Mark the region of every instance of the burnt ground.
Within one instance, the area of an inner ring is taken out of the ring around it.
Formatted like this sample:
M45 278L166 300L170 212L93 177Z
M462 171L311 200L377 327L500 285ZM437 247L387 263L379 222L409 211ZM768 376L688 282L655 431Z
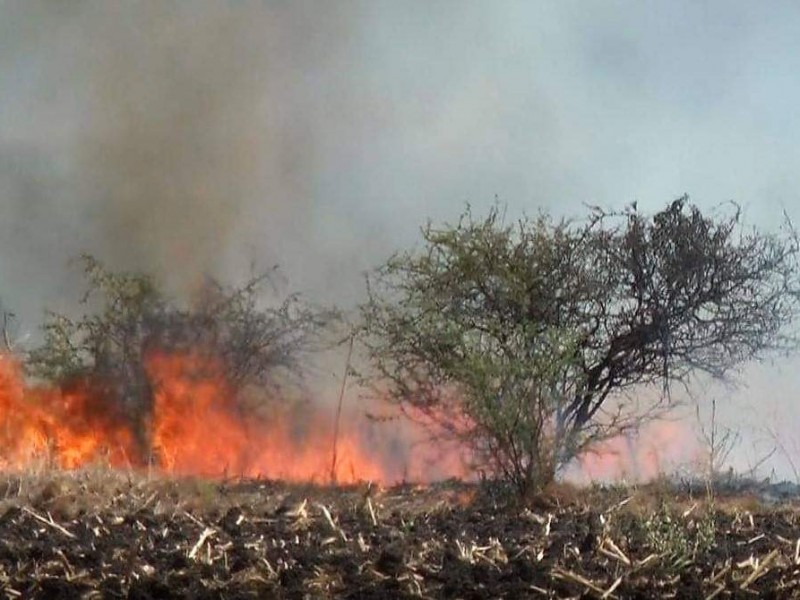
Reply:
M794 499L771 504L744 490L712 496L701 491L654 484L644 487L575 490L557 487L523 504L511 502L494 484L472 485L450 482L426 487L404 486L386 489L313 487L254 481L228 482L158 479L99 470L74 473L50 473L0 477L0 594L10 598L324 598L329 597L374 598L416 597L437 598L703 598L800 597L800 507Z

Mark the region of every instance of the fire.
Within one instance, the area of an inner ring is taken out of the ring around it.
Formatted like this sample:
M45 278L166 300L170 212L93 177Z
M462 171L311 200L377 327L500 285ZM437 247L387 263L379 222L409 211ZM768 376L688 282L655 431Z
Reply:
M95 460L106 452L109 460L118 465L127 463L127 452L132 445L132 436L120 419L92 396L84 383L77 383L70 389L59 391L43 388L29 388L25 385L20 364L6 356L0 356L0 466L7 469L27 466L46 457L54 465L63 468L75 468Z
M424 451L409 455L414 432L401 426L392 428L396 435L387 435L385 427L378 434L365 419L343 414L338 436L335 467L333 463L333 413L311 403L298 412L275 410L266 418L242 407L218 362L201 352L153 353L146 362L146 371L153 390L151 409L146 423L149 455L142 457L141 440L132 421L110 397L102 382L78 381L64 389L27 385L20 364L11 356L0 356L0 469L16 470L44 464L70 470L95 463L126 469L152 467L169 474L181 475L258 477L296 481L351 483L364 480L390 484L404 479L422 481L465 474L453 460L438 461L439 468L432 468Z
M578 481L617 480L648 481L667 474L678 466L696 462L699 452L697 440L690 427L684 422L669 420L657 420L648 424L634 437L622 435L605 441L579 459L576 472L569 473Z
M153 446L159 457L159 463L167 472L180 474L218 475L222 473L248 477L263 477L293 481L321 481L331 477L332 439L325 434L330 427L315 410L305 416L305 431L293 435L292 424L288 418L275 418L267 422L247 418L236 404L236 396L229 387L220 367L208 357L188 354L157 354L148 362L148 370L156 389L153 416ZM345 430L338 441L335 480L341 483L350 483L360 480L384 480L384 469L359 442L357 432Z
M219 362L204 352L153 353L146 362L146 371L153 390L152 405L146 424L149 454L143 457L140 437L132 420L109 395L110 386L91 380L76 381L63 388L27 385L20 363L11 356L0 355L0 470L20 470L42 465L72 470L96 463L124 469L154 468L166 474L265 478L299 482L335 482L345 484L366 480L387 484L403 481L427 482L453 477L467 479L470 475L457 448L425 444L427 430L409 420L398 420L389 425L372 423L354 413L342 415L334 465L333 454L334 412L312 403L291 412L275 400L267 417L242 407ZM673 421L657 421L646 427L636 439L623 437L611 439L580 458L566 477L582 481L619 479L648 480L666 472L670 467L694 458L698 444L685 424Z
M395 420L391 425L371 423L357 413L343 414L333 462L334 411L311 403L291 412L276 399L268 416L257 414L241 405L219 362L205 352L152 353L146 362L153 403L146 422L148 455L142 456L142 443L133 421L109 395L110 387L99 381L81 380L62 388L27 385L20 363L9 355L0 355L0 470L20 470L42 465L72 470L96 463L124 469L154 468L163 473L181 475L248 477L323 483L333 481L344 484L367 480L387 484L403 481L427 482L453 477L467 479L470 475L457 448L425 444L427 431L412 420ZM585 481L618 479L649 480L665 472L669 467L692 458L698 448L687 426L676 421L660 421L650 424L636 439L621 437L609 440L582 457L567 474L568 478Z
M287 481L348 484L367 480L388 485L402 481L428 482L452 477L471 478L457 447L425 443L429 431L412 420L398 419L390 424L372 423L356 412L342 415L333 464L334 411L311 402L289 411L287 403L274 398L267 416L244 407L230 384L219 361L203 352L153 352L146 361L146 373L153 390L152 406L145 424L148 454L142 454L142 439L132 419L109 394L111 387L99 381L81 380L62 388L27 385L20 363L9 355L0 355L0 470L20 470L42 465L72 470L96 463L123 469L153 468L165 474L279 479ZM659 421L648 425L636 439L621 437L609 440L584 456L569 471L567 478L586 481L619 479L648 480L666 472L673 465L692 458L698 449L689 429L678 421Z

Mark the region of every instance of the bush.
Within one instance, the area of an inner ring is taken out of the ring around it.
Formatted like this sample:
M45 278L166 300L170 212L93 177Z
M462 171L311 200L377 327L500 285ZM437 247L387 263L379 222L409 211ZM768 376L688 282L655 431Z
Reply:
M595 442L636 426L645 416L627 393L646 385L667 393L672 383L687 384L693 373L704 372L721 378L747 360L760 358L769 351L793 349L797 344L788 329L798 312L798 239L790 226L775 235L742 228L738 211L715 218L705 216L684 197L649 218L632 206L619 214L593 209L586 222L556 221L545 215L506 225L497 207L481 220L468 210L455 225L423 228L423 248L395 255L368 278L369 301L362 306L364 342L382 392L412 415L434 420L446 432L469 447L478 467L510 479L524 493L551 481L558 469Z
M334 312L312 309L293 294L274 305L263 306L262 287L270 281L270 273L251 280L241 287L230 288L208 279L190 304L183 305L165 296L153 279L146 274L108 271L95 257L83 256L84 271L89 283L83 302L88 312L76 320L60 314L50 314L44 326L45 343L30 353L27 362L29 374L66 387L77 381L88 381L102 397L115 404L132 423L143 461L150 457L149 423L153 404L155 382L147 375L146 362L151 353L188 350L210 353L228 378L226 383L236 394L250 384L271 392L301 375L301 356L315 347L326 327L335 317Z

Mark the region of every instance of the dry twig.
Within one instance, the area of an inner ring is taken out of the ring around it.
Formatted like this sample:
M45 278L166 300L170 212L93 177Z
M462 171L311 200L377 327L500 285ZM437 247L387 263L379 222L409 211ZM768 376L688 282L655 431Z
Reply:
M44 524L49 526L59 531L68 537L74 539L76 536L62 526L57 523L53 520L51 515L48 512L48 518L45 518L37 513L31 509L27 507L21 507L21 511L25 512Z
M194 560L202 546L210 537L216 535L216 531L212 528L206 528L201 534L197 541L188 554L189 558Z

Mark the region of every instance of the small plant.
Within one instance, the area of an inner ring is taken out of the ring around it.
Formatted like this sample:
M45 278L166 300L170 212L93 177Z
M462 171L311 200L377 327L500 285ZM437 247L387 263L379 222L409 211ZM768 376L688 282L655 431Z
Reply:
M682 568L695 562L698 556L707 553L715 543L716 523L713 504L706 505L698 516L692 517L694 511L690 509L682 513L677 512L665 503L643 523L646 540L649 546L674 568Z
M219 493L219 488L217 482L201 479L193 480L193 487L198 501L204 506L213 506L218 499Z
M701 416L699 401L696 406L696 415L699 428L700 440L704 446L706 463L704 467L707 493L710 499L714 495L716 484L721 480L725 466L732 451L741 442L741 436L739 432L729 427L721 425L718 420L716 399L712 399L710 408L709 423L705 425ZM727 476L732 478L732 470Z

